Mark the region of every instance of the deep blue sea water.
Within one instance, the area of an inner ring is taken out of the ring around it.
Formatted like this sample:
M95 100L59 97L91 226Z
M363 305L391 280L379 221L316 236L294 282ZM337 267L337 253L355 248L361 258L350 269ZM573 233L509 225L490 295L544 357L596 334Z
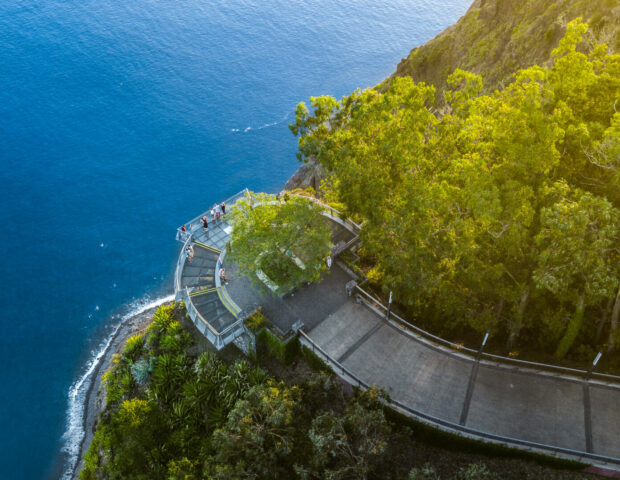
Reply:
M296 140L287 129L297 103L316 94L342 95L380 82L409 51L457 20L469 6L471 0L343 0L337 1L241 0L3 0L0 4L0 270L2 285L0 292L0 479L32 479L58 477L62 472L59 451L67 450L70 461L81 432L69 423L69 414L80 416L80 396L69 397L120 316L171 293L176 250L175 228L213 203L245 188L276 192L296 169Z

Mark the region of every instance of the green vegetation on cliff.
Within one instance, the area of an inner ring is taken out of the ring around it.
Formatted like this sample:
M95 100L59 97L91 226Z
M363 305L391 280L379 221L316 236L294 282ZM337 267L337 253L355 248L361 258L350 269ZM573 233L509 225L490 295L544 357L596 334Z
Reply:
M620 4L618 0L475 0L469 10L457 23L423 45L414 49L397 67L396 76L411 76L416 81L434 85L440 91L445 90L448 76L457 68L480 74L488 91L508 84L517 70L536 65L547 65L551 57L551 52L565 32L567 23L578 17L589 23L591 29L580 48L588 50L596 43L606 43L612 52L620 52Z
M393 436L384 415L379 394L373 391L345 397L341 385L331 377L316 374L298 386L290 386L274 379L263 370L242 360L228 365L212 354L197 352L190 336L175 318L185 313L183 307L159 307L147 332L129 339L122 353L115 358L111 371L106 374L107 406L99 420L95 437L87 453L80 479L232 479L251 478L274 479L364 478L380 469L395 471L382 456Z
M595 45L587 55L577 50L588 27L575 20L553 53L551 68L536 66L517 72L513 84L485 96L482 77L457 69L448 79L446 112L438 117L434 112L435 88L405 77L392 79L386 91L358 91L339 102L330 97L312 98L313 113L300 103L292 130L299 137L300 158L315 158L328 170L327 193L346 205L349 214L361 217L366 223L362 233L363 254L373 267L368 276L374 283L394 292L399 302L425 326L445 335L492 331L495 339L504 339L507 350L535 349L562 358L569 352L582 362L589 362L599 347L611 350L618 341L620 306L620 143L620 56L607 53L605 45Z
M420 443L415 436L434 437L429 428L386 419L399 416L382 406L383 394L375 390L364 392L353 391L322 365L318 374L309 368L309 364L322 364L311 352L296 350L295 365L285 366L259 354L261 361L287 378L286 383L244 360L226 363L213 354L200 351L188 333L177 320L186 314L181 306L160 307L146 333L129 339L122 353L117 355L104 381L107 392L107 405L99 420L79 478L83 480L194 480L289 479L312 480L402 479L457 480L542 478L551 479L585 479L585 474L555 470L517 459L498 460L476 454L485 446L472 444L468 453L453 453ZM445 434L435 434L434 443L459 443ZM518 456L518 452L503 451L503 455Z

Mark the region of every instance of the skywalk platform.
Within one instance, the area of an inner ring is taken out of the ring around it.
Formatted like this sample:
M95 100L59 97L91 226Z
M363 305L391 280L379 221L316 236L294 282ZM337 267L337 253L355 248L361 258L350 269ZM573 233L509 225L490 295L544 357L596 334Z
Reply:
M288 332L295 324L300 322L311 327L318 323L346 302L345 284L352 278L336 264L320 283L301 287L283 296L275 296L263 289L256 288L247 276L239 275L237 266L226 262L226 248L232 233L232 228L226 215L213 220L208 210L185 224L185 230L177 230L177 240L183 244L179 257L175 279L175 292L178 301L184 301L189 315L196 326L216 348L220 349L244 333L242 316L260 306L275 327L283 333ZM332 230L332 242L339 253L356 242L359 227L340 218L337 212L323 205L323 213ZM229 213L237 200L245 195L245 190L225 201ZM228 283L222 284L220 280L220 269L224 266ZM204 229L201 218L206 215L208 220L208 229ZM188 245L193 249L193 258L189 258L186 252Z

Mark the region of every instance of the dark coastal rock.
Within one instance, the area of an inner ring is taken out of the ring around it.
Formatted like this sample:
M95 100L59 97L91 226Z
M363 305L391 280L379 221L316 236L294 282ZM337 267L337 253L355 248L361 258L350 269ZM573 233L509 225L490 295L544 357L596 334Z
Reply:
M306 162L302 164L298 169L289 179L284 186L284 190L303 189L310 187L314 188L316 192L320 186L320 182L327 176L324 169L313 157Z

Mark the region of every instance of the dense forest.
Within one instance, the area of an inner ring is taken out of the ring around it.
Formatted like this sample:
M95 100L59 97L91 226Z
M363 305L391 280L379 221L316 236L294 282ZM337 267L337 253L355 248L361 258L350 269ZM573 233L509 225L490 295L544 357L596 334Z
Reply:
M394 293L399 302L425 326L441 333L491 331L515 356L521 347L589 361L599 347L612 351L620 341L620 88L620 55L610 54L606 46L582 41L589 27L578 19L572 22L552 53L550 67L534 66L518 71L506 87L486 94L481 76L457 69L448 77L442 114L436 113L436 87L397 76L377 89L357 91L339 101L327 96L312 98L312 111L300 103L291 131L299 137L299 159L319 161L329 174L322 187L327 198L345 205L347 213L364 221L362 255L372 267L367 275L374 284Z
M159 308L147 332L129 339L121 355L116 356L113 367L106 375L104 383L107 390L106 409L100 419L95 437L86 456L80 479L178 479L303 478L366 478L372 471L394 471L382 456L391 438L390 427L384 416L378 392L372 391L345 398L341 386L333 377L317 374L299 386L288 386L245 360L227 364L208 352L199 353L189 334L175 318L184 316L185 308L172 305Z

